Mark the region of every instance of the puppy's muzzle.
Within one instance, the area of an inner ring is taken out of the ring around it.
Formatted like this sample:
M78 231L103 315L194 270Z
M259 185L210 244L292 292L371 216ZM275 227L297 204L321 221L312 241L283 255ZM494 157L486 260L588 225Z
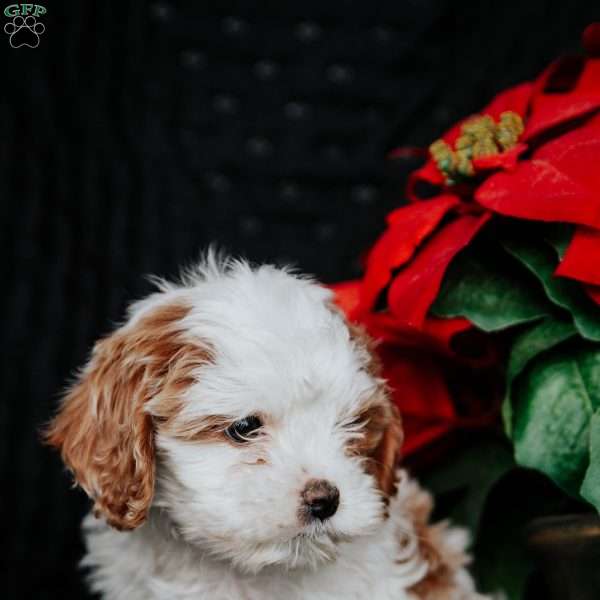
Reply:
M303 512L309 520L318 520L323 521L333 516L338 509L340 496L338 488L326 480L311 479L306 485L301 494Z

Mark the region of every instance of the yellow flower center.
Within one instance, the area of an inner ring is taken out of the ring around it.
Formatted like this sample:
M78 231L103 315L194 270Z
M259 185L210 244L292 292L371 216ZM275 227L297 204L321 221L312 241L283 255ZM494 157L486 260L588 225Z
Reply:
M435 141L429 148L432 157L438 168L444 174L447 185L452 185L465 178L473 176L475 172L472 161L473 159L502 153L514 147L524 130L522 118L517 113L510 111L501 113L499 121L495 122L489 115L482 115L471 118L462 125L460 135L456 140L454 149L442 139Z

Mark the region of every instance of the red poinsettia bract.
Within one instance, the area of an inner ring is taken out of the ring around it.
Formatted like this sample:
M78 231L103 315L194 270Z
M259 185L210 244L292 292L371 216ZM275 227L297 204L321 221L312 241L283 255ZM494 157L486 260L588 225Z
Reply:
M338 301L351 320L362 323L381 342L380 351L407 428L405 453L410 453L446 433L460 422L443 365L462 359L452 348L452 338L472 328L466 319L439 320L427 316L450 262L495 215L531 221L571 223L576 230L554 275L580 281L591 299L600 303L600 24L589 26L583 37L588 56L561 59L549 66L536 81L519 85L498 95L481 113L492 125L509 114L523 123L516 142L509 147L471 158L468 177L452 178L441 167L443 160L432 151L428 161L410 177L407 192L409 203L388 214L387 228L367 255L363 279L334 286ZM449 130L441 140L442 151L460 150L467 118ZM423 199L419 191L424 183L438 193Z

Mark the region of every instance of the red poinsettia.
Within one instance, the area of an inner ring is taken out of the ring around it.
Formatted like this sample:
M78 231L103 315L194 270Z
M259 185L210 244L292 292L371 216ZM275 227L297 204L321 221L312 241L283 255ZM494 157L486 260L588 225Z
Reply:
M383 376L387 379L394 394L394 398L402 413L404 432L403 456L407 456L460 427L480 427L495 420L497 405L494 398L477 393L477 380L451 391L449 383L452 374L456 380L469 379L475 372L480 380L485 379L497 362L496 352L490 341L477 333L466 318L441 319L427 316L420 328L414 328L400 321L388 311L366 313L358 320L379 343L377 348L383 367ZM348 315L355 314L361 291L361 281L348 281L333 286L338 304Z
M464 358L453 347L454 338L473 329L465 319L440 320L429 317L427 312L437 295L446 270L459 251L466 247L486 224L497 215L525 220L574 224L575 232L554 275L582 282L588 295L600 305L600 80L600 25L591 25L583 35L588 56L565 58L553 63L535 82L521 84L498 95L478 116L462 120L431 147L428 162L410 177L407 193L410 203L392 212L387 219L387 229L370 250L363 279L335 286L339 302L351 319L363 323L373 336L382 341L381 351L390 381L395 388L397 401L408 422L406 454L460 424L461 420L449 391L444 369ZM425 184L429 189L426 199L421 189Z

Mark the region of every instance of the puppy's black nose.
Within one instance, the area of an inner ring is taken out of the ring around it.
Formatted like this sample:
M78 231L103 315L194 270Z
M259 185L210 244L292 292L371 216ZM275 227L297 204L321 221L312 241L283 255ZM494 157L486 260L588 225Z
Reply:
M329 518L335 514L339 505L339 492L338 488L326 480L311 479L306 485L302 493L302 498L307 512L310 517L323 521Z

